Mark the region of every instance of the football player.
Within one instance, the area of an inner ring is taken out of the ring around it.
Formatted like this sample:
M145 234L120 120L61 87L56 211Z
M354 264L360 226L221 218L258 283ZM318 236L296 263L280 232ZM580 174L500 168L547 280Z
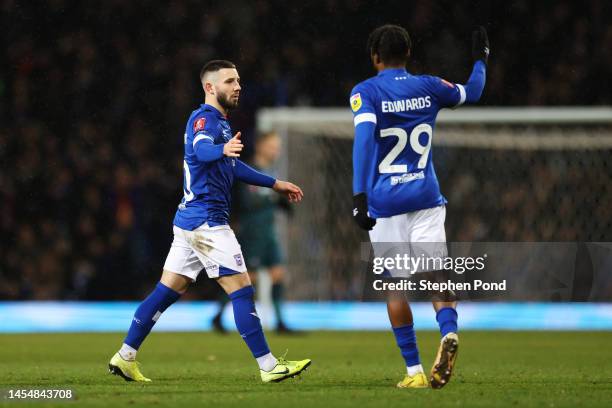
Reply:
M447 252L444 224L446 200L441 192L434 168L431 148L436 116L441 109L447 107L453 108L478 101L484 88L489 46L486 30L482 27L473 33L473 70L466 85L452 83L435 76L410 74L405 67L411 51L411 40L405 28L394 25L384 25L374 30L369 36L367 48L377 75L355 85L350 96L350 106L354 115L355 134L353 152L353 218L360 227L368 231L376 257L388 255L384 243L406 243L414 256L445 257ZM429 386L420 361L411 310L405 297L390 293L387 302L388 314L398 346L407 366L407 376L396 385L401 388L420 388ZM429 378L432 388L440 388L447 384L454 368L458 347L456 303L451 295L433 302L442 337L437 357ZM392 276L396 276L392 270L387 272Z
M201 71L200 79L205 95L205 103L193 112L188 119L184 136L183 187L184 193L173 222L174 238L159 281L153 291L138 307L122 346L109 362L109 371L129 381L149 382L139 369L136 359L137 351L163 312L180 298L203 269L209 277L215 279L231 299L236 326L257 362L263 382L278 382L299 374L311 364L311 360L289 361L273 355L268 346L253 300L254 293L239 243L228 224L231 198L231 188L235 181L272 189L294 203L299 202L303 196L302 190L294 184L276 179L255 170L239 159L243 146L238 131L233 137L227 113L238 106L241 88L238 72L234 64L224 60L214 60L206 64Z

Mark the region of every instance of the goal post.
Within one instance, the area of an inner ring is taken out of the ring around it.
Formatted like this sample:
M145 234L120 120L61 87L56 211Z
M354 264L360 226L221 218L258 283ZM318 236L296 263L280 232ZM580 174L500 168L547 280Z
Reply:
M448 198L446 225L448 241L612 241L612 107L518 107L514 108L465 108L441 111L436 122L433 139L433 158L442 193ZM274 130L282 136L284 153L278 164L278 175L304 187L305 199L296 209L289 220L282 216L279 227L290 273L290 296L302 300L360 300L365 282L359 244L367 240L367 235L358 229L351 221L353 121L349 108L265 108L257 113L257 128L260 132Z

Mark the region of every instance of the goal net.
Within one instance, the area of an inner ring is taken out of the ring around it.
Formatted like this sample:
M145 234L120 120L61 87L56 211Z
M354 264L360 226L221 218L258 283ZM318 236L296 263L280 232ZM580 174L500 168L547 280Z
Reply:
M612 108L499 108L444 110L439 115L433 137L433 157L442 192L448 199L446 227L448 241L502 241L525 242L548 241L612 241ZM356 227L351 220L353 123L350 110L342 108L276 108L260 110L256 123L259 131L275 130L282 136L284 153L278 165L279 175L300 185L305 193L305 200L297 206L291 218L278 220L290 275L290 294L293 299L322 300L357 300L361 298L364 285L362 242L367 241L367 235Z

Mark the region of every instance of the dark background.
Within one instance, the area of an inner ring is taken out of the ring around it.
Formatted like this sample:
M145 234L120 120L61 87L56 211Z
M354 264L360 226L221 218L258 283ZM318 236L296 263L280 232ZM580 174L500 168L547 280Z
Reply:
M471 31L478 23L488 27L492 52L482 105L599 105L611 103L612 29L612 3L604 1L441 1L435 2L319 1L303 4L281 1L166 2L54 1L0 1L0 258L0 299L113 299L138 298L157 278L171 239L171 222L181 194L182 135L189 114L203 99L197 74L206 60L222 58L236 62L243 82L241 108L231 115L232 128L243 131L244 139L252 146L255 110L262 106L347 106L349 90L358 82L373 74L365 48L366 35L378 25L391 22L407 27L413 39L413 58L408 66L409 72L434 74L462 83L469 76ZM512 240L541 238L534 236L513 235Z

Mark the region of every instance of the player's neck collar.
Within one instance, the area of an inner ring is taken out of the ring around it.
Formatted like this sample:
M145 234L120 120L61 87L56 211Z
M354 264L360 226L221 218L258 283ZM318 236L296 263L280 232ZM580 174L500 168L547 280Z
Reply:
M378 73L379 76L391 74L395 74L402 73L408 74L407 70L404 68L386 68L384 69Z
M205 103L200 106L205 110L207 109L213 112L220 117L224 119L228 118L223 113L213 106L209 104L208 104Z

